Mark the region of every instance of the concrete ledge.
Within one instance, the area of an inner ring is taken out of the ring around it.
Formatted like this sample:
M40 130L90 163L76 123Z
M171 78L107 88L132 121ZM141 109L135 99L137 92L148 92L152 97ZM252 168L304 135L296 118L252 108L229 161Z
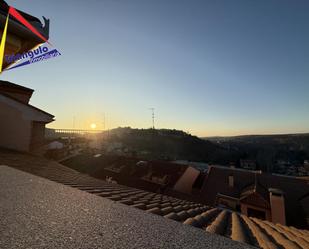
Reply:
M90 248L190 248L227 248L231 249L252 248L248 245L239 243L223 237L207 233L204 231L139 210L81 191L11 168L0 165L0 249L23 248L61 248L65 249Z

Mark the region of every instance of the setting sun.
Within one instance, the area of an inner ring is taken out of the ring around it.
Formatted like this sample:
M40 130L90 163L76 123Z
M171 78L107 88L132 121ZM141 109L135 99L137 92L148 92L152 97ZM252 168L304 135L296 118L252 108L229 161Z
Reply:
M94 123L93 123L90 125L91 129L95 129L96 128L96 124Z

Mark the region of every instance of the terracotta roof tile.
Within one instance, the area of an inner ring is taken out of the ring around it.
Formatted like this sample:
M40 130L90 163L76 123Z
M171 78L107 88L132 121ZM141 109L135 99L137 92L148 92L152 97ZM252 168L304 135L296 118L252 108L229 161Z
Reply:
M118 202L132 207L141 209L153 215L159 215L185 224L194 226L209 232L214 233L228 237L234 240L267 249L284 248L309 248L309 232L306 230L302 230L252 218L233 212L224 209L214 208L197 203L155 193L153 193L129 187L105 182L77 172L56 163L49 164L44 161L40 163L36 162L29 167L29 163L17 163L18 155L14 155L15 161L5 160L6 156L2 156L0 151L0 163L9 165L14 167L67 185L100 196L105 197ZM39 161L44 159L35 159Z

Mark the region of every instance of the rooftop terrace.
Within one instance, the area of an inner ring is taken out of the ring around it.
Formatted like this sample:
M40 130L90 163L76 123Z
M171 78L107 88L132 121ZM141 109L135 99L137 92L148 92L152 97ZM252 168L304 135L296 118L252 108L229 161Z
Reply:
M0 248L4 249L31 248L62 248L66 249L75 248L148 248L222 248L248 248L250 247L212 234L206 234L201 230L176 222L172 222L155 215L146 215L142 211L75 189L8 167L0 166Z
M263 248L309 248L309 231L274 224L269 222L247 217L224 209L214 208L200 204L138 189L116 184L108 183L77 172L62 165L40 158L29 155L10 152L0 152L0 164L5 164L36 175L44 177L63 184L57 184L44 181L44 186L40 186L43 180L36 180L27 184L19 184L14 175L26 175L2 166L2 171L10 173L1 173L0 183L5 182L6 186L1 186L1 190L8 195L8 189L25 192L24 196L43 204L46 198L49 205L45 205L51 213L58 212L58 198L64 198L67 192L70 197L64 202L64 214L70 213L71 206L80 207L74 202L79 202L79 195L82 204L86 206L90 205L100 222L93 224L100 227L92 229L105 229L104 234L114 230L105 225L103 221L105 216L109 217L110 223L115 225L119 229L123 229L124 224L129 227L134 225L131 214L138 211L139 216L135 222L142 223L141 230L130 230L129 235L133 231L144 239L149 240L148 236L160 241L162 236L162 243L168 243L168 247L173 248L177 247L184 248L200 248L204 242L203 248L217 247L217 245L209 243L208 238L212 234L223 235L215 238L223 239L219 248L224 248L227 238L244 243L238 245L251 245ZM124 208L122 204L130 206L121 213L124 223L119 223L117 216L113 217L112 209ZM177 221L180 226L176 232L182 234L181 243L177 245L174 239L180 240L171 227ZM13 198L16 206L28 206L22 203L31 204L25 197L20 198ZM102 211L101 204L93 205L92 198L101 199L103 203L109 203L108 207ZM57 193L48 193L42 194L50 183L54 188L58 189ZM190 233L194 230L200 231L193 241ZM67 223L72 230L71 223L77 219L74 214ZM172 241L166 242L165 233L173 237ZM189 226L184 226L180 223L196 227L201 229L187 230ZM157 230L153 229L156 223L152 224L153 219L158 220ZM76 188L92 194L83 193L72 188ZM29 215L35 218L37 210ZM79 208L73 212L83 212L83 209ZM32 179L38 179L33 176L27 175ZM139 211L129 207L134 207L143 211ZM165 247L161 244L155 248ZM112 237L119 236L117 232ZM197 242L203 240L201 245ZM99 216L96 212L102 212ZM91 239L97 240L95 236ZM71 188L62 185L72 186ZM84 195L87 196L84 202ZM69 229L64 226L62 229ZM59 220L64 219L59 216ZM159 218L162 216L167 219ZM144 241L139 243L148 243Z

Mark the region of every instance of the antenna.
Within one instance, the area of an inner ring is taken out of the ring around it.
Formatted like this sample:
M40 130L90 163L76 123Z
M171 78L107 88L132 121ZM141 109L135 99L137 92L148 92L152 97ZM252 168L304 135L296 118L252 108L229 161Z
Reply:
M152 128L155 129L155 124L154 126L155 120L155 116L154 112L155 108L149 108L152 112Z

